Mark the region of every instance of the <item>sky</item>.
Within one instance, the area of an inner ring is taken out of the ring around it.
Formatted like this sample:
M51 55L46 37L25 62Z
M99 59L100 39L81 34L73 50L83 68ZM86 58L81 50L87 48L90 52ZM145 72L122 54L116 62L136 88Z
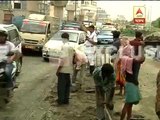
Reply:
M150 15L152 16L148 17L150 22L151 19L151 21L156 20L159 16L160 18L160 1L135 1L131 0L133 1L97 1L98 8L99 7L100 7L104 9L107 13L108 14L109 14L112 19L114 19L118 16L116 15L122 15L128 20L132 20L133 18L133 6L144 6L145 4L146 8L146 15Z

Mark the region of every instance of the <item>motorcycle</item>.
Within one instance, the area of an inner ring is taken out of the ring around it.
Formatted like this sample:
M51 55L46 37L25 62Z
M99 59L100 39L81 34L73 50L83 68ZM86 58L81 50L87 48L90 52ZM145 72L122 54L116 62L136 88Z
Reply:
M10 89L7 89L6 86L7 84L6 79L5 70L7 63L7 61L2 59L1 61L0 59L0 106L2 106L10 102L10 101L13 96L14 87ZM16 76L17 69L17 65L16 67L17 63L15 61L12 63L14 67L13 66L12 75L12 81L14 86L15 86L16 78L17 74Z

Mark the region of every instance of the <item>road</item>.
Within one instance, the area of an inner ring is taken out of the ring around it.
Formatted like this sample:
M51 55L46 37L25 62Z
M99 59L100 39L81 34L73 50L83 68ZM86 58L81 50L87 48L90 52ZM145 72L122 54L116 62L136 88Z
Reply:
M11 102L4 109L0 109L0 120L94 120L95 116L95 93L85 93L84 90L89 87L94 87L93 80L89 77L84 77L84 85L82 90L76 93L72 93L70 100L70 106L58 107L54 104L57 97L56 91L56 87L55 66L51 63L47 63L43 61L39 54L37 57L34 52L33 54L25 56L24 57L22 72L17 80L20 84L19 88L15 90L14 96ZM152 60L146 60L145 64L142 67L140 74L140 87L143 99L138 105L134 106L133 110L134 114L138 114L142 115L151 120L157 120L154 110L154 106L156 87L156 80L155 82L157 72L160 67L160 63ZM123 97L115 96L115 112L120 112L124 101Z
M43 62L41 57L40 56L40 55L34 57L35 53L33 53L28 56L24 56L23 62L23 66L22 71L20 75L17 80L17 82L20 82L19 88L15 90L15 92L14 96L12 100L6 107L6 108L0 110L0 120L40 120L41 117L48 108L49 106L48 102L45 102L44 99L45 97L48 93L50 89L51 84L53 81L54 74L53 73L53 68L50 63Z

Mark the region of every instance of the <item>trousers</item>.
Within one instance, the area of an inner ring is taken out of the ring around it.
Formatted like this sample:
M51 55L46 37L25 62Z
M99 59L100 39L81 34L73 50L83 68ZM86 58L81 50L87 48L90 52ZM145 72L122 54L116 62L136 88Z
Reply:
M71 83L70 74L68 73L59 73L58 78L58 84L57 88L58 92L58 101L56 101L60 104L67 103L69 102L70 91L70 87Z
M12 72L14 67L12 63L8 64L7 63L5 70L5 75L6 79L5 79L7 83L6 86L6 88L12 88L13 86L12 76Z

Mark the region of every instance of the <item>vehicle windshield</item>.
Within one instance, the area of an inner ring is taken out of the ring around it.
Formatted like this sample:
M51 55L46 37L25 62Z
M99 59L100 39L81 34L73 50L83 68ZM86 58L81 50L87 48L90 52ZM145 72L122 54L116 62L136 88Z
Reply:
M73 32L67 32L69 35L69 42L77 42L78 40L78 35L80 34ZM64 31L63 31L57 31L59 32L55 33L51 39L52 40L62 40L61 36L63 32L64 34Z
M98 34L103 35L113 36L112 32L110 31L100 31L101 32Z
M46 33L46 29L47 25L45 23L35 22L23 22L21 29L21 32L26 32L40 34L45 34Z

